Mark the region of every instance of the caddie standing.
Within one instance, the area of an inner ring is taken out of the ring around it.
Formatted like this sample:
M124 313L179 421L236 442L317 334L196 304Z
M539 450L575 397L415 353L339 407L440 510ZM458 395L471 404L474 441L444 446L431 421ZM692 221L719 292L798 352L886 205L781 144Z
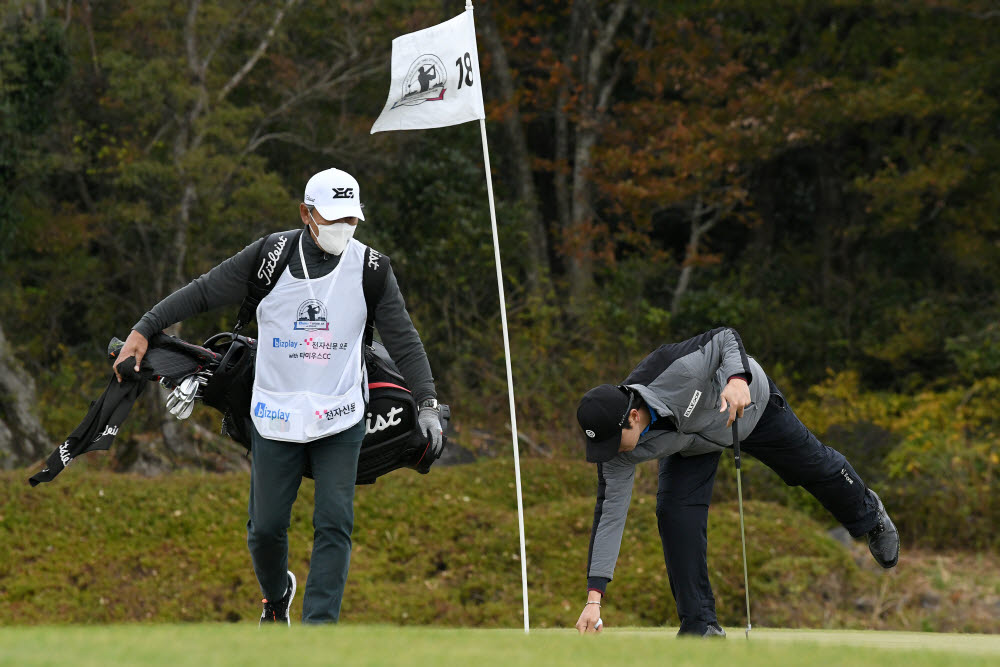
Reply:
M364 220L358 183L348 172L329 168L310 177L298 209L305 231L288 233L297 245L281 275L268 275L274 286L257 306L258 344L252 402L252 461L247 538L253 566L264 597L260 623L290 623L289 609L296 590L296 578L288 568L288 532L291 510L307 462L315 479L314 540L303 604L303 623L337 623L350 561L355 476L361 444L365 434L366 375L362 348L367 312L362 280L367 247L353 238L358 222ZM275 269L268 261L265 236L164 299L143 316L129 335L115 365L134 355L137 372L151 335L185 318L220 306L240 304L247 295L248 275ZM435 457L443 444L433 377L423 346L408 314L397 281L389 266L384 289L373 319L384 345L407 380L419 408L418 427L430 439Z
M645 357L620 385L600 385L585 393L576 414L586 439L586 460L597 464L598 488L588 560L588 600L575 627L581 632L600 632L601 603L618 557L637 463L659 459L659 482L655 512L668 576L680 619L679 636L722 637L726 634L718 623L707 563L707 519L713 484L721 453L734 444L730 427L737 416L741 447L776 472L789 486L803 486L855 537L866 536L872 556L885 569L896 565L899 553L898 533L878 496L870 489L841 453L821 443L798 419L775 384L746 352L737 331L723 326L679 343L664 345Z

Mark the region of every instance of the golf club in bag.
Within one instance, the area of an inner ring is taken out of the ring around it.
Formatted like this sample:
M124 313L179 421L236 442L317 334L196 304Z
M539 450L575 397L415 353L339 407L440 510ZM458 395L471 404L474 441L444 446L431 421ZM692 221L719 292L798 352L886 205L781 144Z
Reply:
M172 391L166 406L180 420L191 415L194 400L199 400L223 413L222 433L251 450L251 402L257 341L250 337L224 332L211 337L200 347L161 333L150 338L146 359L153 361L154 379ZM449 405L439 405L443 444L440 451L433 453L430 442L420 430L417 423L417 407L405 380L381 343L375 341L366 347L364 355L368 378L369 398L365 415L366 431L359 457L356 484L372 484L379 477L399 468L410 468L425 475L446 445L450 411ZM156 360L164 358L160 350L171 350L171 368L159 368ZM115 357L124 343L114 337L108 347L109 356ZM308 462L302 476L313 478Z
M737 480L738 500L741 540L742 544L743 560L747 617L747 625L745 631L746 638L749 639L749 633L751 629L749 589L744 519L741 478L741 464L740 441L738 429L738 418L735 418L732 425L735 464Z

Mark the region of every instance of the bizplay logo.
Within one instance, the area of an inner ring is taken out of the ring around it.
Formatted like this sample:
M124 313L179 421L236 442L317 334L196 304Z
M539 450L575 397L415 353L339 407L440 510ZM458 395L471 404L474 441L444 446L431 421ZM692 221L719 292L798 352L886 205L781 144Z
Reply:
M289 348L293 349L297 347L299 343L296 341L288 340L284 340L280 338L274 337L272 343L273 348Z
M284 411L269 409L264 402L258 402L254 410L254 416L263 419L267 419L273 421L277 421L288 422L290 418L290 413Z
M382 415L377 415L374 425L372 423L372 413L367 413L366 426L366 433L371 434L382 431L390 427L398 425L403 422L399 419L397 415L403 412L403 409L398 407L392 407L384 418Z

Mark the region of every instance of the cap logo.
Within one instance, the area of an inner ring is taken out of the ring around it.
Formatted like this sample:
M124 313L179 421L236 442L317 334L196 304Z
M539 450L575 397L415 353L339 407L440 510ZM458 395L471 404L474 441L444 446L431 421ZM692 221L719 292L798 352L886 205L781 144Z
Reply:
M338 188L334 187L336 188L332 188L333 193L332 198L335 199L350 198L354 198L354 187Z
M591 438L595 438L596 434L593 430L587 429L585 432L587 436Z

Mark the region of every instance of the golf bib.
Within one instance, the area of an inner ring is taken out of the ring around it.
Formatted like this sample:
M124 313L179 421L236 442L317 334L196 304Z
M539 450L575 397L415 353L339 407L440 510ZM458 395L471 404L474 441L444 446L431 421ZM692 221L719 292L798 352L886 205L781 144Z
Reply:
M257 306L258 342L251 409L252 421L261 435L270 439L294 442L307 442L343 431L359 422L364 415L366 382L363 360L363 337L367 312L362 286L363 265L366 245L352 239L344 251L337 267L328 275L314 279L293 277L286 266L272 291Z

